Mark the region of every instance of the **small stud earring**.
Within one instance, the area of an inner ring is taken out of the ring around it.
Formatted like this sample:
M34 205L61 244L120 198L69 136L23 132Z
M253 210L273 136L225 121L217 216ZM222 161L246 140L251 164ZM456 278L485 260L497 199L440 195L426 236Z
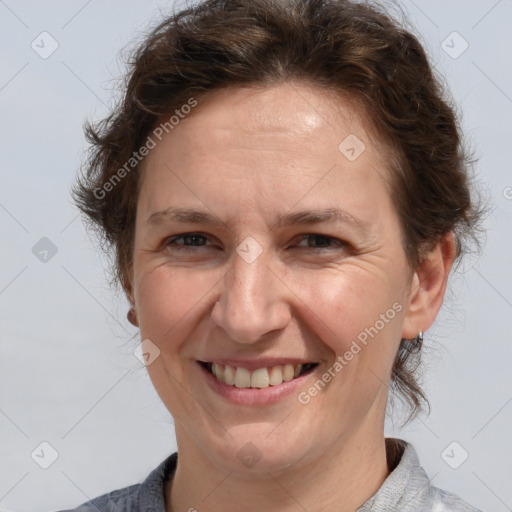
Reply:
M421 331L419 331L418 335L412 341L414 349L418 350L421 349L423 343L424 337L423 332Z

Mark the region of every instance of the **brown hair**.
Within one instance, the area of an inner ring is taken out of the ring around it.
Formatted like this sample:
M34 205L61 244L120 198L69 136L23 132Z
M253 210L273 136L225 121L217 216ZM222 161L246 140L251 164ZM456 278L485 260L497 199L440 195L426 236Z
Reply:
M469 159L464 149L456 115L417 38L379 7L346 0L207 0L172 15L153 30L133 55L122 100L110 116L95 126L86 125L86 133L92 148L74 190L74 199L115 255L114 273L126 291L130 290L130 281L138 184L137 162L132 162L130 170L126 165L164 116L168 116L190 101L216 89L230 86L255 85L263 86L298 79L347 95L361 103L393 156L390 163L393 171L392 193L403 229L403 246L412 270L420 263L422 254L448 233L455 232L458 258L465 251L465 242L475 234L480 212L472 200L468 175ZM410 420L428 402L419 385L416 372L422 347L402 339L392 373L392 387L411 408Z

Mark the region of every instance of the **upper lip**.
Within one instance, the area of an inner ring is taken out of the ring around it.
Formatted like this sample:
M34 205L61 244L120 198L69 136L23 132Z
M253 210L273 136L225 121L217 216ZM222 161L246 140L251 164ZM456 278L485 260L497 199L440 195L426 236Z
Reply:
M292 365L316 363L316 361L297 358L275 358L243 359L217 358L210 359L202 360L198 362L208 363L225 364L234 367L242 367L252 371L260 368L291 364Z

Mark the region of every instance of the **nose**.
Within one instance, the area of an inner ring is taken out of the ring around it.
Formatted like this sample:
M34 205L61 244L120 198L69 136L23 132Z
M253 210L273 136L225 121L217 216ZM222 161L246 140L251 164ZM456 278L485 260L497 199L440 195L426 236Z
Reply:
M244 344L253 344L263 339L267 333L283 329L289 324L291 315L287 297L291 292L283 281L270 266L270 262L264 251L256 260L249 263L236 253L230 268L221 283L222 288L218 299L214 306L211 316L213 323L224 330L229 339Z

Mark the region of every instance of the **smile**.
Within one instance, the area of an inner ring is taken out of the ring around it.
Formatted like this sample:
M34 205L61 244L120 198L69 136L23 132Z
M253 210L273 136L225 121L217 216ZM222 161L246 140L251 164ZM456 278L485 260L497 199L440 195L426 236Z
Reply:
M270 386L278 386L285 382L289 382L304 375L317 366L317 363L295 364L296 365L289 364L277 365L259 368L252 370L242 367L232 366L228 364L205 362L199 362L203 367L214 376L217 380L226 385L238 388L249 388L264 389Z

